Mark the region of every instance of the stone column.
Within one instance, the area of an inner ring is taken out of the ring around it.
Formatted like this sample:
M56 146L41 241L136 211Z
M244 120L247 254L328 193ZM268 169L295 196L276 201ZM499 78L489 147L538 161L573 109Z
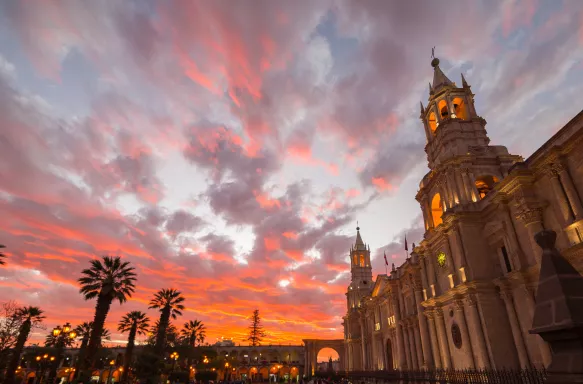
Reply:
M414 337L416 353L416 357L418 362L418 369L423 369L425 365L424 359L423 356L423 349L421 344L419 328L418 329L418 324L412 324L412 326Z
M399 369L403 370L408 368L405 351L404 344L404 338L400 313L399 309L398 298L397 294L392 294L392 301L393 311L395 318L395 323L397 347L397 356L399 364Z
M438 338L440 346L441 355L443 359L443 369L449 369L452 367L451 362L451 357L449 349L448 339L446 331L444 318L442 309L437 307L435 311L436 315L436 325Z
M456 171L453 176L455 179L457 187L458 187L459 195L460 202L466 203L471 201L471 199L468 195L467 190L464 184L463 175L463 174L459 172L459 169L457 173Z
M473 202L472 195L472 189L470 185L471 183L468 175L469 171L466 167L461 169L461 173L462 183L463 183L465 192L467 196L469 202Z
M409 339L409 334L408 329L405 325L403 328L404 342L406 363L407 369L412 370L414 369L413 363L412 363L410 346Z
M478 191L475 184L475 178L472 172L469 172L468 175L469 181L469 185L471 193L475 195L476 199L476 201L479 201L481 199Z
M446 172L447 184L447 186L448 184L451 195L451 206L455 206L456 205L460 202L460 198L459 195L456 190L456 184L453 176L449 171L447 174ZM456 204L456 200L457 198L457 202Z
M431 348L433 355L433 359L435 366L435 368L440 369L442 368L442 364L436 332L434 316L434 312L425 310L425 313L428 320L428 325L431 344Z
M558 171L559 177L561 181L571 207L575 215L575 219L579 220L583 218L583 209L580 198L569 174L566 167L561 165Z
M517 218L522 221L527 229L529 236L529 238L535 259L538 264L541 260L541 253L539 248L534 240L534 235L539 232L543 230L542 217L542 208L536 208L522 207L518 214Z
M423 368L429 369L433 367L433 359L432 355L428 329L427 320L424 314L425 310L421 304L422 300L422 294L420 289L415 289L415 299L417 306L417 311L421 340L421 344L423 356Z
M364 324L364 321L361 317L359 320L361 328L361 339L362 359L362 365L363 371L367 370L366 349L365 342L366 336Z
M432 212L430 203L427 197L424 197L422 201L423 209L424 207L423 211L427 212L427 221L429 229L434 227Z
M474 369L475 365L473 350L471 341L468 330L464 309L464 305L463 300L459 299L455 301L455 310L457 317L459 320L459 325L463 342L462 343L462 349L464 353L469 359L469 368Z
M474 347L478 360L476 363L477 368L481 369L483 368L488 369L491 367L481 322L478 311L476 298L474 294L470 294L465 298L468 306L468 322L472 335L474 335L475 346Z
M419 369L419 365L417 359L417 355L415 346L414 333L413 329L409 324L408 329L409 348L411 359L411 363L413 368L415 369Z
M563 189L559 180L558 167L551 167L546 170L547 176L548 176L553 190L553 194L563 222L562 225L569 223L569 219L571 215L568 201Z
M501 290L500 293L505 305L508 318L510 323L514 341L518 355L520 364L522 368L527 368L530 364L519 321L517 317L514 305L514 301L510 290Z

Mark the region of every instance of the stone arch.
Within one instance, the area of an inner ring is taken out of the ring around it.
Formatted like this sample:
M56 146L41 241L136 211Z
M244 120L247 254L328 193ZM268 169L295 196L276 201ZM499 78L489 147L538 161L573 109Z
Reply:
M479 195L481 199L485 197L494 187L495 184L499 182L499 179L493 175L489 175L485 174L487 175L482 175L476 178L474 182Z
M436 114L433 112L432 111L429 115L428 120L428 124L430 129L433 134L437 128L437 123Z
M313 376L317 367L317 357L320 350L324 348L329 348L334 350L338 353L339 359L339 370L342 371L345 369L345 344L343 339L328 340L318 339L305 339L303 340L305 347L305 357L306 361L305 366L305 371L307 376Z
M447 101L443 99L441 100L440 100L438 104L438 108L441 119L444 119L449 117L449 111L447 103Z
M433 222L434 227L438 227L437 226L443 223L442 216L444 211L443 206L443 201L441 197L440 193L435 193L431 201L431 215Z
M456 117L463 120L467 120L469 116L467 106L463 98L459 97L457 97L452 100L453 108Z

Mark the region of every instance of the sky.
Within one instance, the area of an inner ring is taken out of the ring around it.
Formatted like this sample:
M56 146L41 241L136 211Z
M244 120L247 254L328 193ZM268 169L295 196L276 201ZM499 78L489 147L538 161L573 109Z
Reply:
M583 2L578 0L339 1L112 1L0 1L0 244L7 245L7 264L0 268L0 298L41 307L46 313L45 330L35 330L30 342L38 342L54 326L68 321L75 324L92 319L95 302L83 300L76 281L91 259L107 255L120 256L135 266L138 277L136 292L125 305L113 304L106 323L118 345L127 339L114 329L122 314L143 309L155 320L159 313L146 308L151 297L160 288L177 288L185 295L187 308L175 325L197 318L207 324L209 343L226 336L244 345L251 311L258 308L268 335L265 343L299 344L303 338L341 338L346 289L350 278L348 253L358 225L373 254L373 274L384 273L383 252L398 265L405 259L403 241L420 242L423 234L420 208L414 197L427 166L424 131L419 116L419 101L427 105L432 46L447 77L461 85L462 72L473 89L478 113L485 118L492 144L507 146L512 153L527 157L581 110L583 82Z

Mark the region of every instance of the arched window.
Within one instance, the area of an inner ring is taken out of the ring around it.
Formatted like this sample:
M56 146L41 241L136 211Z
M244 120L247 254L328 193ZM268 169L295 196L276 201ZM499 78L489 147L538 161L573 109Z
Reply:
M358 265L358 256L355 254L353 257L353 263L355 266Z
M459 97L453 99L453 105L456 117L460 119L466 120L468 119L467 108L467 107L463 99Z
M437 127L437 123L436 116L434 112L431 112L429 116L428 123L432 133L434 133Z
M440 110L440 115L442 119L449 117L449 112L447 104L448 103L444 100L440 100L438 106L439 112Z
M364 267L365 265L365 259L364 255L360 255L360 267Z
M480 197L480 198L484 198L493 188L495 184L499 182L499 180L496 176L488 175L484 175L476 178L475 183L476 188Z
M443 209L443 203L441 197L439 193L436 193L433 198L431 204L432 217L433 219L434 227L436 227L444 221L442 221Z

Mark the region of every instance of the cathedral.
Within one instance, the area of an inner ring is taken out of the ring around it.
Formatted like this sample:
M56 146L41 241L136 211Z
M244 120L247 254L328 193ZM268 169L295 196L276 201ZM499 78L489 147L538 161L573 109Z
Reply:
M421 180L416 197L423 213L425 232L422 242L414 247L403 264L373 279L369 247L365 244L358 228L354 245L350 249L351 281L347 291L347 312L343 319L345 369L349 371L437 369L486 369L546 367L551 359L551 349L538 335L530 334L542 251L534 241L534 235L545 228L557 232L557 247L579 272L583 271L583 111L578 114L527 159L509 153L505 146L491 145L485 126L487 121L476 112L471 87L463 76L460 88L444 74L436 57L431 63L434 71L427 107L420 105L420 117L427 140L425 150L430 171Z

